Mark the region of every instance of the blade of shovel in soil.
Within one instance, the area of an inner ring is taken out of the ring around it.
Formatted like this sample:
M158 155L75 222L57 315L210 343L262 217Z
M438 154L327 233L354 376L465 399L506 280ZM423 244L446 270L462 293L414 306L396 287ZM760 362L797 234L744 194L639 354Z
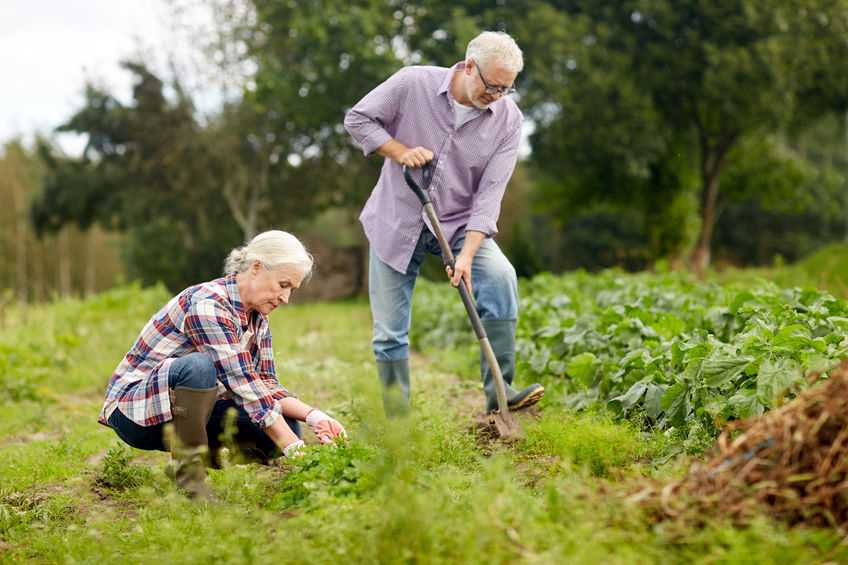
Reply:
M458 290L472 326L479 341L482 353L490 368L495 385L498 404L498 410L490 415L489 419L502 439L513 440L521 437L521 431L516 418L508 409L505 387L501 370L480 319L472 296L464 280L460 280ZM448 266L453 270L455 258L442 229L431 200L427 191L432 177L432 167L429 163L423 167L423 189L414 181L409 167L403 166L403 175L409 187L416 195L423 206L439 244L444 264Z

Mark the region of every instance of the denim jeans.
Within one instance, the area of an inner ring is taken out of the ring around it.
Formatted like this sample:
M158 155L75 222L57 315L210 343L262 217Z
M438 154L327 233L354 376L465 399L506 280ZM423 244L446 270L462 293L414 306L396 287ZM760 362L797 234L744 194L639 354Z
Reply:
M236 424L237 424L236 442L264 454L264 458L269 459L279 455L276 445L260 427L251 421L246 411L232 400L219 399L215 404L206 427L210 449L220 445L219 437L223 431L225 414L231 408L237 410ZM169 388L179 387L201 389L208 389L216 386L217 376L215 367L211 359L207 354L198 352L187 355L174 361L169 370ZM138 449L167 451L163 438L164 423L152 426L141 426L128 418L116 408L108 420L109 425L124 442ZM286 417L287 423L294 433L300 437L299 422Z
M372 344L377 361L395 361L409 358L409 330L411 319L411 300L417 276L427 253L442 257L436 237L425 227L420 236L406 272L399 273L381 261L371 248L369 260L369 293L373 324L373 337ZM518 290L515 269L492 238L485 238L472 262L472 288L480 319L516 320L518 313ZM451 244L454 255L458 254L465 240L464 230L457 234ZM446 287L445 292L452 291Z

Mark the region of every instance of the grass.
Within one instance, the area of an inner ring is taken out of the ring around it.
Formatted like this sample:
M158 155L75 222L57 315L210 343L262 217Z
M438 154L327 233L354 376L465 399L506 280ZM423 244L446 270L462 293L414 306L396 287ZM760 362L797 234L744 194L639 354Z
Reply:
M714 276L723 283L735 283L746 284L758 279L769 280L781 287L809 287L827 290L837 297L848 298L848 243L834 243L825 246L809 256L796 263L784 265L779 260L773 267L737 269L732 267Z
M470 432L472 413L483 406L472 350L462 343L456 350L419 352L413 359L414 410L408 419L388 422L383 415L369 344L370 315L366 304L357 302L286 307L272 317L278 371L284 384L305 400L337 416L348 428L352 443L339 449L310 446L303 458L273 466L233 465L209 474L218 502L196 505L179 495L163 472L168 455L125 448L111 430L95 423L107 378L149 315L167 298L163 290L127 287L85 302L68 301L11 314L0 334L0 345L17 357L6 357L0 387L31 391L24 398L0 401L0 562L171 563L231 562L352 563L648 563L721 562L802 563L848 559L834 531L788 528L763 517L748 528L737 528L717 517L698 530L672 522L659 523L626 499L644 480L662 480L680 473L686 460L674 457L664 464L665 438L649 436L602 413L573 413L562 407L553 382L538 417L522 416L525 439L511 447L483 442Z

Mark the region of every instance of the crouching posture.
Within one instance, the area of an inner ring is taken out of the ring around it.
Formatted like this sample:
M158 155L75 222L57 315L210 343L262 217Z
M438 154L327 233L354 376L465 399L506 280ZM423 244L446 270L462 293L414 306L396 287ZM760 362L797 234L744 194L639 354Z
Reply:
M304 443L300 436L299 421L305 421L322 443L331 443L346 432L335 419L295 398L279 381L276 375L268 315L281 304L287 304L293 292L311 275L313 259L293 235L280 231L269 231L256 236L246 246L233 250L227 258L224 277L187 288L174 297L150 319L110 379L98 422L112 428L123 441L138 449L171 451L176 483L192 497L205 498L209 493L205 481L207 464L217 468L225 415L231 409L236 410L234 442L244 457L264 463L279 455L292 456ZM167 424L172 423L173 434L164 434Z

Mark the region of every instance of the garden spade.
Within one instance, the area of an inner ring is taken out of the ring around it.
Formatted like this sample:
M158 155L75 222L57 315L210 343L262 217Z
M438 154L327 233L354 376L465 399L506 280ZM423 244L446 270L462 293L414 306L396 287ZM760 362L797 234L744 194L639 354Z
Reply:
M505 387L500 367L481 321L474 301L464 279L460 279L458 290L471 324L478 339L482 353L490 368L495 385L498 405L498 410L491 415L496 431L501 438L509 440L518 438L521 434L518 423L514 415L509 411L508 407ZM435 209L428 192L432 177L432 166L428 163L422 168L423 186L419 186L413 178L411 171L407 166L403 166L403 174L407 184L417 197L423 206L439 244L443 261L453 272L455 259L452 251L439 222Z

